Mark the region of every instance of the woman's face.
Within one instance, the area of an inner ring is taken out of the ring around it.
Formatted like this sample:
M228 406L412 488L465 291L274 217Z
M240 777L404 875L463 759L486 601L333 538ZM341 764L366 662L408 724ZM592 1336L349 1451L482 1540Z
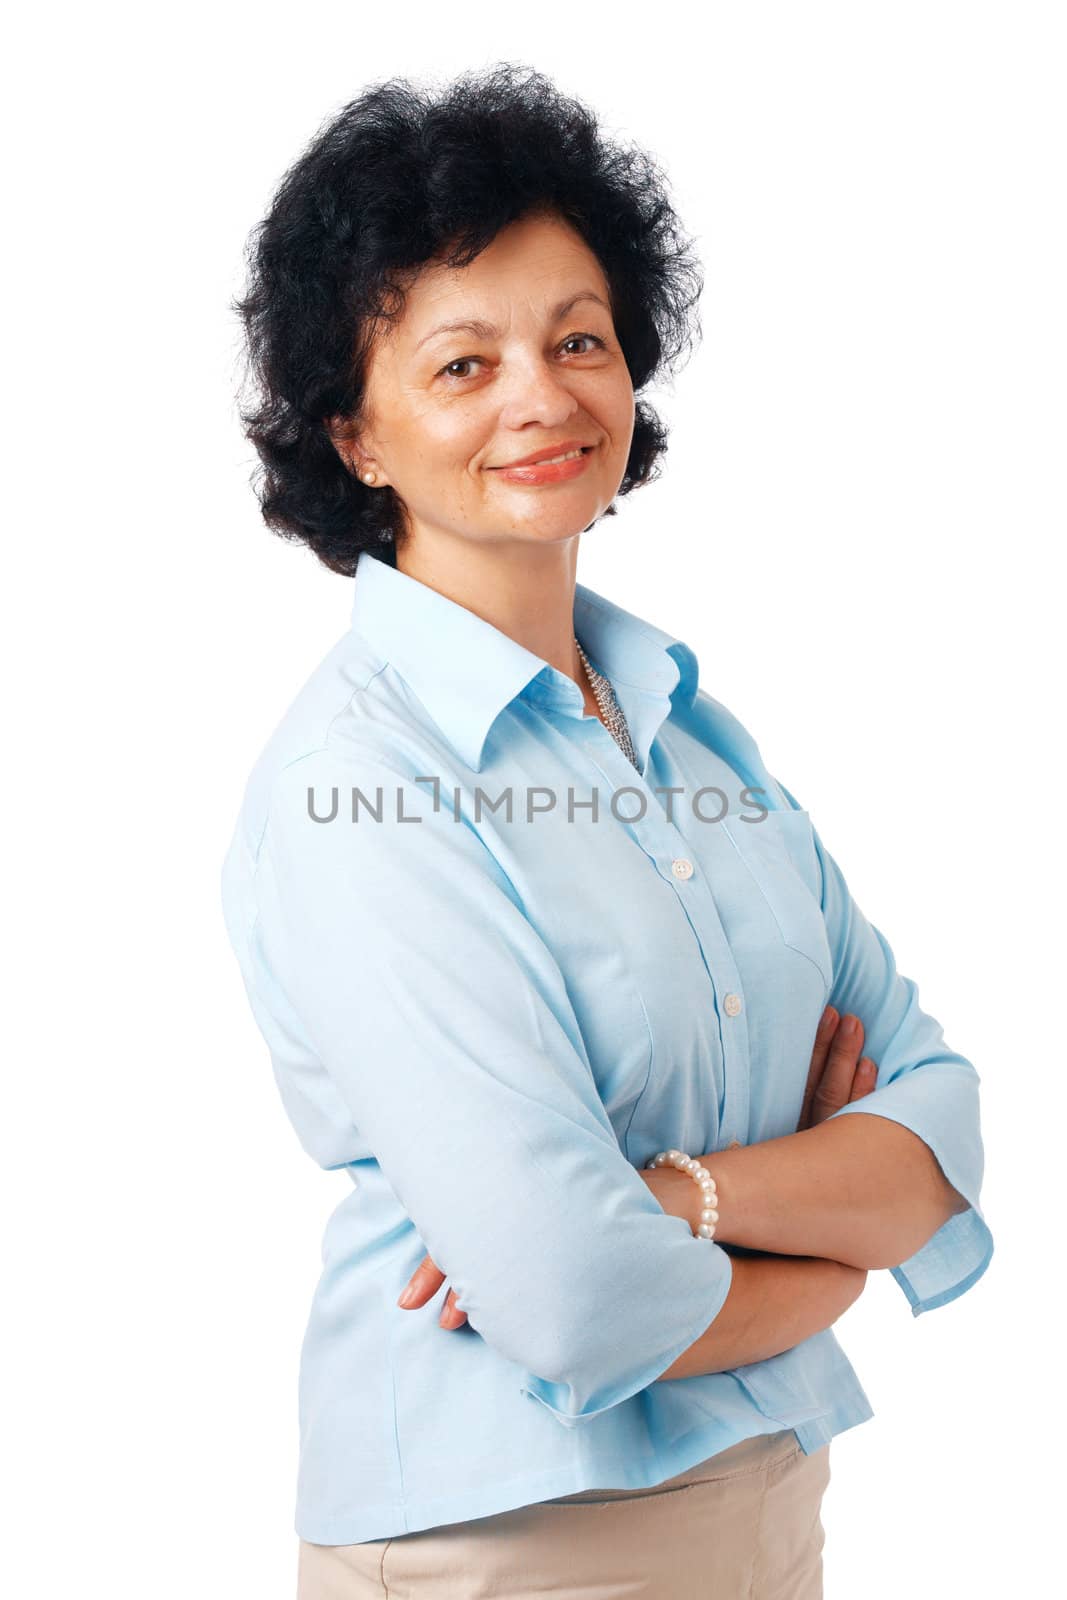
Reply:
M391 484L403 504L414 549L445 536L478 542L520 541L544 544L572 539L604 512L618 491L628 460L635 419L633 385L613 327L607 282L596 258L578 234L561 219L538 217L512 223L467 267L426 266L409 287L402 319L384 328L371 351L366 377L365 422L354 445L344 446L356 472L372 465L379 485ZM574 443L588 448L581 461L547 472L510 475L501 469L546 447L553 455ZM442 328L457 321L478 326Z

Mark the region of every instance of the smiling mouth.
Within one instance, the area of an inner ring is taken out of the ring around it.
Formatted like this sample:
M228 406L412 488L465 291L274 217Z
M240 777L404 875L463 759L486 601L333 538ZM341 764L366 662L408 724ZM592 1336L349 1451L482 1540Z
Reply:
M586 453L586 447L581 447L573 451L540 461L533 465L542 466L579 458Z
M516 470L520 468L538 468L579 458L591 452L594 446L586 446L549 458L533 462L505 464L492 470Z

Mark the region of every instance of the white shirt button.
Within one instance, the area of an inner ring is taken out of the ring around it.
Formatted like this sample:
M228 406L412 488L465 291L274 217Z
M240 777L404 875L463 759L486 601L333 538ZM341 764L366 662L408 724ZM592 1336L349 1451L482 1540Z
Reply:
M677 878L684 879L689 879L695 870L691 861L685 858L680 858L672 861L672 871Z
M724 998L724 1009L727 1015L731 1017L737 1016L742 1011L742 999L735 993L727 993Z

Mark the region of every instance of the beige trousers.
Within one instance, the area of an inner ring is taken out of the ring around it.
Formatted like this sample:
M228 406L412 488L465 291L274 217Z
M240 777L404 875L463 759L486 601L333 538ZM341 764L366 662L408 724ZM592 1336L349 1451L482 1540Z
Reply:
M824 1532L819 1513L830 1474L828 1444L805 1456L792 1429L750 1438L649 1489L587 1491L472 1520L365 1543L331 1546L299 1541L297 1600L523 1600L533 1596L567 1600L821 1600Z

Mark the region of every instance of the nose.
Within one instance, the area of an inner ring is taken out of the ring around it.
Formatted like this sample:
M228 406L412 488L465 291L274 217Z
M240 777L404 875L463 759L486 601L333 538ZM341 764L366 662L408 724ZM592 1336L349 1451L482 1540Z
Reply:
M504 378L505 392L500 419L503 429L517 430L529 421L536 421L546 427L558 426L580 413L580 402L570 387L569 376L553 366L548 359L531 359L515 366Z

